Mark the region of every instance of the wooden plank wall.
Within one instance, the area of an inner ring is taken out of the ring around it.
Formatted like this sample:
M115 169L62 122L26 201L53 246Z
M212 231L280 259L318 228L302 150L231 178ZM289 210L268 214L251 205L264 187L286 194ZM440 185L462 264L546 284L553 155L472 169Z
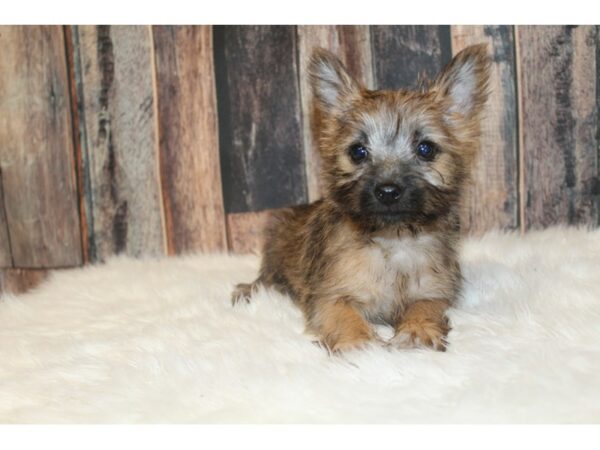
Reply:
M358 26L0 26L0 250L0 277L5 285L28 286L28 272L34 282L47 269L100 261L119 253L135 256L177 254L198 251L258 251L262 228L270 210L315 200L321 195L317 142L318 124L305 71L313 46L323 46L338 54L354 76L373 88L408 88L420 77L431 77L464 46L487 42L492 58L491 99L483 125L482 148L463 214L464 232L479 234L492 228L525 230L559 224L600 224L600 200L598 107L600 103L600 34L597 26Z
M598 157L598 58L599 45L598 26L551 26L545 27L518 27L518 49L521 64L519 78L521 89L520 105L521 109L522 221L524 228L538 228L558 223L597 225L599 220Z

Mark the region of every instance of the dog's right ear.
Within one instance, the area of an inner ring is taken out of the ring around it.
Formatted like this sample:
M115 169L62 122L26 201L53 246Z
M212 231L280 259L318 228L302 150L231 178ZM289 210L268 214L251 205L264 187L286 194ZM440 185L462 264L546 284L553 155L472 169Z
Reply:
M334 113L341 110L353 99L359 96L361 91L361 86L347 71L339 59L330 52L322 48L317 48L314 51L309 64L309 75L314 95L321 110L327 113Z

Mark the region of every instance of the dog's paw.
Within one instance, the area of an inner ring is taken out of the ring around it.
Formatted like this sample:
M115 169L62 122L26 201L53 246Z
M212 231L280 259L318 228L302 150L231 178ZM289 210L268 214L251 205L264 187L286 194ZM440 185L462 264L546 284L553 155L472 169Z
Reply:
M348 351L364 349L370 344L375 343L375 337L370 334L355 334L357 335L329 336L320 340L320 345L326 348L329 352L334 354L343 353Z
M445 351L447 345L446 336L449 330L447 326L437 323L429 321L422 321L418 322L405 322L399 326L394 337L390 340L389 345L393 347L402 349L413 348L431 348L440 351Z
M231 301L232 305L235 305L241 301L246 301L244 302L249 303L254 289L254 285L247 283L241 283L236 285L234 290L231 296Z

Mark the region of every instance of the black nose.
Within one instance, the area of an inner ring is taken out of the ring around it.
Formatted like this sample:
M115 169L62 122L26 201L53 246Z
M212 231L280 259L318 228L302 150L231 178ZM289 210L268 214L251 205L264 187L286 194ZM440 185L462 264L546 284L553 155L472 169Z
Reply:
M379 202L385 205L391 205L397 202L401 196L403 190L398 186L394 184L383 184L375 187L375 195Z

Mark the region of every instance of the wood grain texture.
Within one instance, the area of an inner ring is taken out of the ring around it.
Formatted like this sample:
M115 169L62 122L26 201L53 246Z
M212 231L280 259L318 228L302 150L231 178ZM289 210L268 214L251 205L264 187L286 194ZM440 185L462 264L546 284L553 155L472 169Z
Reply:
M80 96L81 106L79 119L83 122L82 151L84 162L87 210L91 214L87 218L90 230L90 256L92 260L102 260L111 254L122 253L133 255L160 255L166 253L166 247L158 162L158 138L154 74L153 48L150 26L79 26L74 29L76 49L80 66L78 75L82 91Z
M198 250L209 251L223 250L227 248L226 229L220 171L217 114L213 59L212 30L211 26L154 26L153 31L156 63L160 141L160 156L161 178L169 253L179 253Z
M598 130L596 62L597 42L597 28L592 26L520 26L517 33L520 70L523 180L522 193L524 227L528 229L547 226L559 223L578 224L598 224Z
M229 250L234 253L243 254L248 253L257 254L261 253L264 240L264 229L268 219L273 210L267 210L259 212L237 213L227 214L227 225Z
M8 226L6 218L4 205L2 183L2 175L0 170L0 268L12 267L12 258L10 246L10 242L8 234Z
M36 287L48 277L49 272L42 269L4 269L0 271L0 294L22 294Z
M297 26L298 37L299 73L302 110L303 136L305 156L308 197L309 201L313 201L321 197L322 189L320 182L320 159L318 151L318 140L319 118L312 99L312 93L307 73L308 63L315 47L320 47L328 49L338 56L353 76L362 82L368 87L373 87L372 65L370 35L368 26Z
M466 193L464 213L462 217L463 230L475 234L480 234L492 228L515 229L519 227L517 102L513 27L508 26L452 26L452 46L454 55L467 46L486 42L492 59L490 83L490 95L481 128L482 133L481 146L474 173L473 182Z
M69 81L70 106L72 121L72 127L74 150L74 159L78 198L78 212L80 223L81 246L82 252L82 263L85 264L90 261L89 248L89 236L90 232L87 221L86 199L84 194L85 190L85 180L81 142L82 142L82 127L79 118L80 111L79 92L77 84L76 67L80 67L80 62L74 48L75 39L73 33L74 26L62 26L64 34Z
M82 257L74 165L68 78L63 31L61 26L0 26L0 46L2 53L0 61L0 164L2 175L4 206L14 265L18 267L62 267L82 264Z
M221 163L225 208L227 212L246 212L304 203L307 199L302 136L300 118L300 100L296 59L296 29L290 26L214 26L215 59L219 108L219 140L221 144Z
M451 58L450 28L447 26L403 25L395 26L371 26L372 55L374 66L374 76L376 87L380 89L396 89L413 87L420 76L434 77L437 73Z

